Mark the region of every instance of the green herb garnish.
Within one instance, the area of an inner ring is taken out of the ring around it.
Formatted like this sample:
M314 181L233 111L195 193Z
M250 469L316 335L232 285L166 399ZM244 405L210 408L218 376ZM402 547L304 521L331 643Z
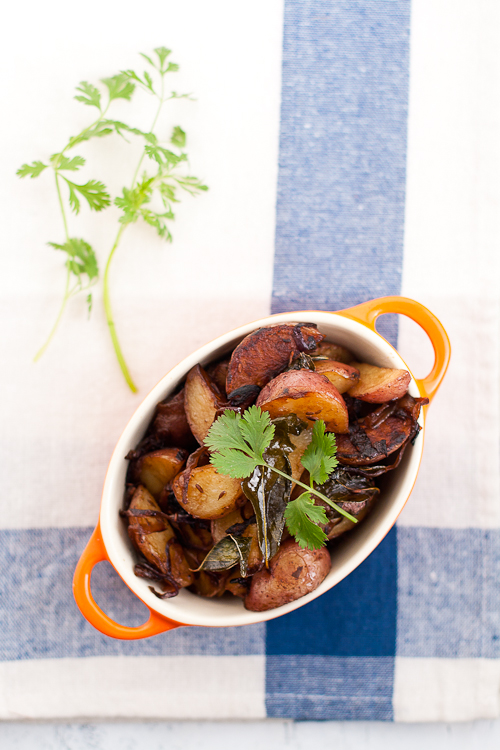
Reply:
M314 483L323 484L339 462L335 457L336 449L334 433L325 433L325 424L321 419L314 423L312 440L301 459L302 464L310 473L310 487L267 462L264 455L274 436L275 426L271 421L268 413L253 405L241 415L231 410L226 410L211 427L205 441L206 445L213 451L210 460L219 473L235 478L244 479L250 476L258 467L262 467L303 488L306 491L295 500L288 503L285 512L285 518L289 530L301 547L308 547L313 550L322 547L328 539L318 524L324 524L328 521L324 508L315 505L313 496L317 497L353 522L358 522L355 518L313 487Z
M19 177L38 178L49 166L53 171L64 230L64 241L47 243L53 248L66 254L66 279L63 300L54 325L45 343L35 356L35 360L40 358L49 344L57 328L69 299L76 294L90 289L98 280L99 270L95 251L86 240L70 235L62 188L66 189L70 210L79 215L82 199L86 202L91 210L99 212L111 205L111 197L103 181L92 179L84 183L71 181L63 172L76 172L86 164L82 156L68 156L68 151L93 138L101 138L115 133L127 141L127 136L132 135L142 138L144 145L131 182L113 202L122 211L119 228L106 262L103 283L103 295L106 318L115 352L123 374L132 392L137 390L126 363L118 340L110 302L109 285L110 265L126 227L141 219L154 228L159 236L170 242L172 237L167 224L174 219L173 204L179 201L177 195L179 189L193 195L208 189L199 179L188 174L182 169L187 163L186 134L180 126L173 127L167 148L154 132L164 103L171 99L190 98L190 94L166 93L165 88L165 76L178 70L178 64L166 61L172 52L163 46L155 49L152 57L142 54L152 71L145 70L142 76L131 70L122 71L117 75L102 79L103 91L84 80L78 85L75 99L85 105L98 110L98 116L76 136L72 136L61 151L52 155L45 163L39 160L21 166L17 173ZM156 99L158 104L150 129L147 133L123 122L108 118L108 110L115 100L130 100L138 87ZM145 158L154 164L153 172L140 171ZM157 210L149 205L156 195L162 208ZM92 296L89 291L87 298L89 314L92 306Z

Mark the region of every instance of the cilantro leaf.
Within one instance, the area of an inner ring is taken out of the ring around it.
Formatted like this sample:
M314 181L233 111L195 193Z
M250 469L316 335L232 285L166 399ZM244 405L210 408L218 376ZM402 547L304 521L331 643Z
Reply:
M208 186L204 185L198 178L190 176L185 176L179 177L175 176L174 179L183 190L194 196L196 195L196 191L208 191Z
M65 252L67 255L66 266L70 272L76 277L80 286L82 283L82 276L86 275L89 283L98 277L98 265L95 253L89 243L79 238L70 238L63 244L49 242L48 244L55 249ZM89 307L89 313L91 306L91 297L88 301Z
M92 106L96 107L101 110L100 102L101 98L101 95L98 89L93 85L85 81L81 81L79 86L76 87L76 90L82 92L83 95L78 95L73 98L83 103L88 106Z
M275 427L271 422L268 411L262 411L258 406L251 406L244 414L239 422L239 426L241 435L256 456L263 460L263 452L270 444L275 432Z
M220 473L236 478L246 478L254 471L257 466L263 463L262 452L270 444L274 431L274 426L270 422L269 415L254 406L245 412L244 417L230 410L226 410L211 427L205 440L205 444L212 450L211 462Z
M153 61L150 57L143 53L139 53L151 66L156 68L156 67Z
M130 101L135 89L135 85L129 80L129 76L125 73L121 73L112 77L100 79L104 83L108 90L109 100L110 102L116 99L124 99Z
M77 171L81 167L85 165L85 159L80 156L76 156L70 159L61 153L56 153L51 156L50 160L54 168L54 169L61 170Z
M162 167L174 167L181 162L187 161L187 156L184 154L178 155L170 150L160 146L148 143L145 147L145 153L150 159L154 160Z
M180 126L174 126L170 140L173 145L179 148L184 148L186 144L186 134Z
M70 137L65 150L69 148L72 148L79 143L87 141L95 137L104 137L114 132L114 128L109 126L108 121L104 120L101 120L93 126L85 129L76 136Z
M105 186L102 182L94 180L90 180L86 183L82 185L75 184L67 178L63 176L69 188L69 198L70 204L74 212L78 215L80 207L80 203L77 192L86 199L91 209L97 212L110 205L110 197Z
M161 238L165 238L167 242L172 242L172 236L164 219L173 219L174 216L170 210L161 214L142 207L140 211L141 218L148 224L154 227Z
M308 548L312 550L321 548L327 542L327 536L317 524L326 524L328 521L325 510L322 506L315 505L310 493L304 493L296 499L289 502L285 511L285 518L288 529L290 533L295 539L301 548Z
M47 165L40 161L35 161L30 165L25 163L18 169L16 173L19 177L23 178L29 175L32 179L39 176L43 170L47 168Z
M235 479L242 479L249 476L259 464L258 460L239 450L229 449L225 448L212 454L210 460L215 469L220 473Z
M313 429L312 440L301 458L301 462L305 469L309 471L311 478L316 484L322 484L327 481L329 475L338 464L336 457L336 443L334 433L325 433L325 424L323 420L319 420L315 422Z
M171 50L163 46L157 48L155 48L154 51L159 59L161 72L164 68L164 63L167 57L171 54ZM148 61L150 61L148 57Z
M213 451L221 451L225 449L239 449L247 447L243 442L240 427L241 415L227 408L222 415L213 423L209 430L204 442Z

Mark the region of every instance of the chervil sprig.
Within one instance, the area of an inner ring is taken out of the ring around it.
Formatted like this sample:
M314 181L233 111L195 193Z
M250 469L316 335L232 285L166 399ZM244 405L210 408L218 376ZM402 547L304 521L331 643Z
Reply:
M305 492L296 499L288 503L285 513L285 517L289 530L300 546L316 549L324 545L328 538L318 524L326 524L328 520L324 508L314 504L313 496L317 497L356 524L357 519L314 488L313 484L324 483L337 464L335 438L334 434L325 432L325 423L321 420L315 421L311 442L301 458L302 465L310 472L310 487L268 463L263 456L273 439L275 428L271 421L268 413L255 406L252 406L241 415L228 409L215 422L209 430L205 443L212 452L210 460L218 472L234 478L244 479L250 476L258 466L264 467L303 488Z
M85 159L80 155L69 156L67 151L94 138L101 138L115 133L126 141L130 135L143 138L143 148L130 185L123 188L121 196L115 198L114 203L121 210L120 225L105 266L103 297L106 317L113 345L124 376L131 390L137 390L125 361L118 339L112 313L109 290L109 272L111 262L126 227L141 219L154 228L160 237L172 241L169 224L175 217L172 206L179 201L178 190L194 195L209 189L198 178L186 173L187 155L184 150L186 145L186 132L178 125L173 128L168 145L162 143L154 132L163 105L170 99L189 98L191 94L165 93L165 75L178 71L179 65L168 60L171 51L164 47L157 47L152 56L141 54L151 69L139 74L132 70L125 70L114 76L101 79L101 89L86 81L82 81L77 88L76 100L98 111L97 117L77 135L70 137L62 150L54 154L45 162L37 160L21 166L17 173L21 177L38 178L48 167L54 171L56 188L64 229L65 241L47 243L53 248L66 253L66 282L62 304L48 339L36 355L35 360L41 356L53 337L68 301L74 294L88 289L97 282L99 272L96 254L89 243L70 234L63 195L66 190L71 212L79 214L82 200L86 202L91 210L99 212L111 205L111 198L103 181L92 179L83 183L72 180L63 172L76 172L85 165ZM107 116L112 102L119 99L130 101L137 87L158 99L158 105L150 130L146 132ZM140 170L145 157L155 165L152 174ZM151 206L155 193L159 198L163 208L159 210ZM92 298L90 293L87 298L90 313Z

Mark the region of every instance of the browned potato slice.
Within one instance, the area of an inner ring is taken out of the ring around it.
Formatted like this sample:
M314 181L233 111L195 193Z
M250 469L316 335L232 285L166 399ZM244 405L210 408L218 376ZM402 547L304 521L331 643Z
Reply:
M184 405L184 388L180 392L158 404L156 408L156 413L151 430L152 434L166 446L177 446L188 449L192 449L194 441L192 433L187 420Z
M218 543L226 534L227 529L236 524L242 523L243 519L242 514L240 509L236 509L228 514L211 522L211 531L214 545Z
M332 521L326 526L325 531L329 540L331 540L340 536L345 532L350 530L358 524L345 517L340 517ZM356 513L350 507L346 509L356 517L358 522L364 519L368 512L374 504L375 496L373 496L365 501L362 508Z
M223 397L226 397L226 381L229 363L229 358L227 358L207 367L207 373L218 388Z
M259 546L258 538L257 523L251 523L242 534L243 537L251 538L251 545L248 560L248 574L251 575L262 568L264 563L263 556Z
M349 390L352 386L356 384L360 376L359 371L353 367L343 363L330 360L316 360L314 363L316 371L328 378L341 394Z
M187 456L187 452L183 450L174 448L167 448L147 454L139 459L135 470L139 482L146 487L149 492L158 500L164 487L173 480L176 475L180 472L185 462Z
M159 517L129 517L128 534L133 544L144 556L151 563L162 573L171 575L174 580L181 586L189 586L193 580L193 576L189 569L181 546L175 542L175 534L170 524L166 519ZM129 510L137 510L161 511L159 506L145 487L139 486L135 491Z
M353 362L352 366L359 370L360 376L358 382L348 390L349 395L356 398L367 402L376 403L381 403L402 397L406 393L411 377L408 371L400 369L386 368L381 368L370 364Z
M336 440L337 446L337 457L341 463L353 466L363 466L378 463L401 447L405 442L416 434L416 421L420 412L421 402L425 403L425 399L414 399L407 393L404 397L393 403L383 405L370 414L351 425L349 435L338 435Z
M190 589L195 594L208 598L218 597L224 594L226 583L234 571L215 572L202 570L194 574L195 579Z
M347 364L351 362L354 358L353 354L343 346L325 341L319 343L318 347L312 354L313 357L318 356L325 357L328 359Z
M261 570L253 576L249 592L245 599L245 608L252 611L264 611L278 607L295 600L316 589L326 576L331 568L331 560L327 548L312 551L306 548L302 550L294 539L287 539L270 562L270 568Z
M223 406L223 399L207 374L200 365L196 365L189 373L186 379L184 401L185 411L190 428L197 441L202 444L215 418L217 410Z
M241 480L232 478L218 473L213 465L208 465L194 468L183 472L176 477L172 488L178 502L184 507L187 512L196 517L206 519L216 519L226 515L235 509L245 501L241 486Z
M228 395L233 391L243 386L251 384L262 387L283 370L289 363L290 357L302 351L312 351L324 337L314 326L306 324L278 324L273 326L262 328L246 336L234 350L230 360L226 383L226 390Z
M346 433L348 429L348 413L345 403L335 387L330 382L327 378L319 373L305 370L293 370L280 374L264 387L257 400L256 405L269 412L271 419L294 413L301 419L311 422L321 419L325 422L327 430L337 433Z

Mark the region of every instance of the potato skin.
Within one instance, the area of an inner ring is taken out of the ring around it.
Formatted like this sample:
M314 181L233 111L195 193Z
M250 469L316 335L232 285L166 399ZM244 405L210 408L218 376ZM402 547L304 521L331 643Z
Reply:
M217 411L224 405L224 401L217 388L201 365L197 365L188 373L184 390L184 406L187 419L192 433L201 446L202 445L215 418Z
M294 539L287 539L270 562L270 568L261 570L253 576L249 592L244 600L245 608L252 611L264 611L278 607L298 599L317 588L331 569L331 560L328 550L324 547L318 550L301 549Z
M285 369L289 362L290 357L302 351L312 351L324 337L315 327L304 324L279 324L259 329L246 336L234 350L229 364L226 382L226 391L228 395L233 391L245 385L255 385L262 387Z
M311 422L321 419L325 422L327 430L337 433L348 433L348 415L347 408L343 399L339 392L325 376L318 373L303 369L288 371L280 374L266 385L261 392L256 402L257 406L269 412L271 419L294 413L301 419Z
M173 483L172 489L179 504L189 513L196 518L215 520L228 514L245 503L245 499L241 486L241 480L232 478L218 473L212 464L189 468L177 475Z
M411 380L411 376L407 370L391 368L382 368L366 363L353 362L350 364L359 371L360 375L358 382L353 385L348 391L350 396L370 403L383 403L400 398L406 393Z
M341 394L347 391L356 384L360 376L357 369L346 364L332 360L318 360L314 362L315 366L315 371L323 375L328 378Z

